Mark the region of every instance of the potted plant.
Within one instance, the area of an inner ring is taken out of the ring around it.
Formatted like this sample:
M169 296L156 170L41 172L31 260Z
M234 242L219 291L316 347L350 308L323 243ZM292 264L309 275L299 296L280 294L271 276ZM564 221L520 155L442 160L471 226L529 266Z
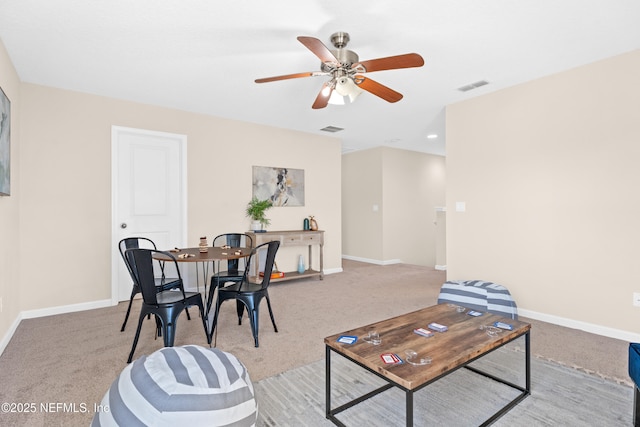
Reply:
M272 207L272 202L269 200L259 200L255 195L247 205L246 210L246 216L252 218L251 230L256 231L261 231L262 229L270 224L270 220L265 216L265 211Z

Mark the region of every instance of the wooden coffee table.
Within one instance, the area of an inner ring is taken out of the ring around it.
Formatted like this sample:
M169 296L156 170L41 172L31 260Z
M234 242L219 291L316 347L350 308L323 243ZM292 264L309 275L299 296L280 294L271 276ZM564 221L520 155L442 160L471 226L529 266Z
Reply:
M413 426L413 393L462 367L504 384L521 392L518 396L488 419L481 425L489 425L530 394L530 324L487 313L475 318L464 312L458 312L455 305L447 304L441 304L413 312L324 338L326 350L326 417L336 425L345 426L335 415L363 401L395 386L406 392L406 426ZM331 409L331 352L335 352L388 382L385 385L367 394L336 408ZM524 335L525 337L525 386L517 385L467 365L473 361ZM417 366L407 363L391 365L385 364L380 355L386 353L394 353L406 361L405 353L406 349L413 349L419 356L429 356L433 359L429 365ZM435 331L434 336L426 338L413 333L414 328L426 328L432 321L448 327L448 331L441 333ZM504 330L495 336L490 336L479 327L492 324L497 321L505 322L513 326L513 330ZM377 331L382 341L381 345L372 345L363 339L370 331ZM358 341L353 344L345 344L337 341L342 336L358 336Z

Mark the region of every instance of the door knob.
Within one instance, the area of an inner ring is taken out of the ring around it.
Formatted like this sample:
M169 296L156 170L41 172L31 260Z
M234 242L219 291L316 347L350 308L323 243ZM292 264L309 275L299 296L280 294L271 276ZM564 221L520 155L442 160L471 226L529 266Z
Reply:
M121 226L122 229L126 229L127 228L127 224L126 223L122 223Z

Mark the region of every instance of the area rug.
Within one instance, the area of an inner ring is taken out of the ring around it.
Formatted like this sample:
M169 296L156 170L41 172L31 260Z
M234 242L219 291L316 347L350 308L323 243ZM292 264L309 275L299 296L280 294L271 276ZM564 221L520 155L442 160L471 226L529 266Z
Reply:
M494 423L499 426L624 426L632 424L633 389L627 385L618 383L569 367L531 357L532 393ZM481 424L518 394L514 389L462 368L414 393L414 426L475 426ZM255 384L259 408L259 426L328 426L333 424L325 418L325 360L318 361L262 380ZM348 426L405 426L405 393L396 388L392 388L337 415L338 419ZM339 406L384 384L382 380L332 352L332 407ZM500 349L473 363L475 367L494 374L520 385L524 385L524 353L520 347L514 346ZM415 369L429 369L428 366Z

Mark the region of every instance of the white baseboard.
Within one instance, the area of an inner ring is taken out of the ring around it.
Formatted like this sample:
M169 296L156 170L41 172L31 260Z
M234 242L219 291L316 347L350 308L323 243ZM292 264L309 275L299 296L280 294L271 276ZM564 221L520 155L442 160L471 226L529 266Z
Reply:
M640 334L628 331L611 328L604 326L575 320L529 310L520 308L518 308L518 314L522 316L569 328L576 329L603 336L629 342L640 342Z
M445 271L447 270L447 266L445 265L435 265L435 268L436 270Z
M20 312L5 335L0 342L0 354L1 356L15 332L20 323L24 319L28 319L75 312L107 307L114 305L110 299L102 300L84 303L53 307L41 309L29 310Z
M403 262L399 259L383 260L378 260L366 258L356 257L346 255L342 255L343 260L344 259L368 263L378 265L386 265L399 264Z
M5 335L0 342L0 356L2 355L6 347L10 341L19 325L21 320L20 316L18 316L14 321L9 328L9 329Z
M70 305L53 307L41 309L23 311L20 316L20 320L23 319L37 318L46 316L76 312L113 306L111 299L105 299L91 302L74 304Z

